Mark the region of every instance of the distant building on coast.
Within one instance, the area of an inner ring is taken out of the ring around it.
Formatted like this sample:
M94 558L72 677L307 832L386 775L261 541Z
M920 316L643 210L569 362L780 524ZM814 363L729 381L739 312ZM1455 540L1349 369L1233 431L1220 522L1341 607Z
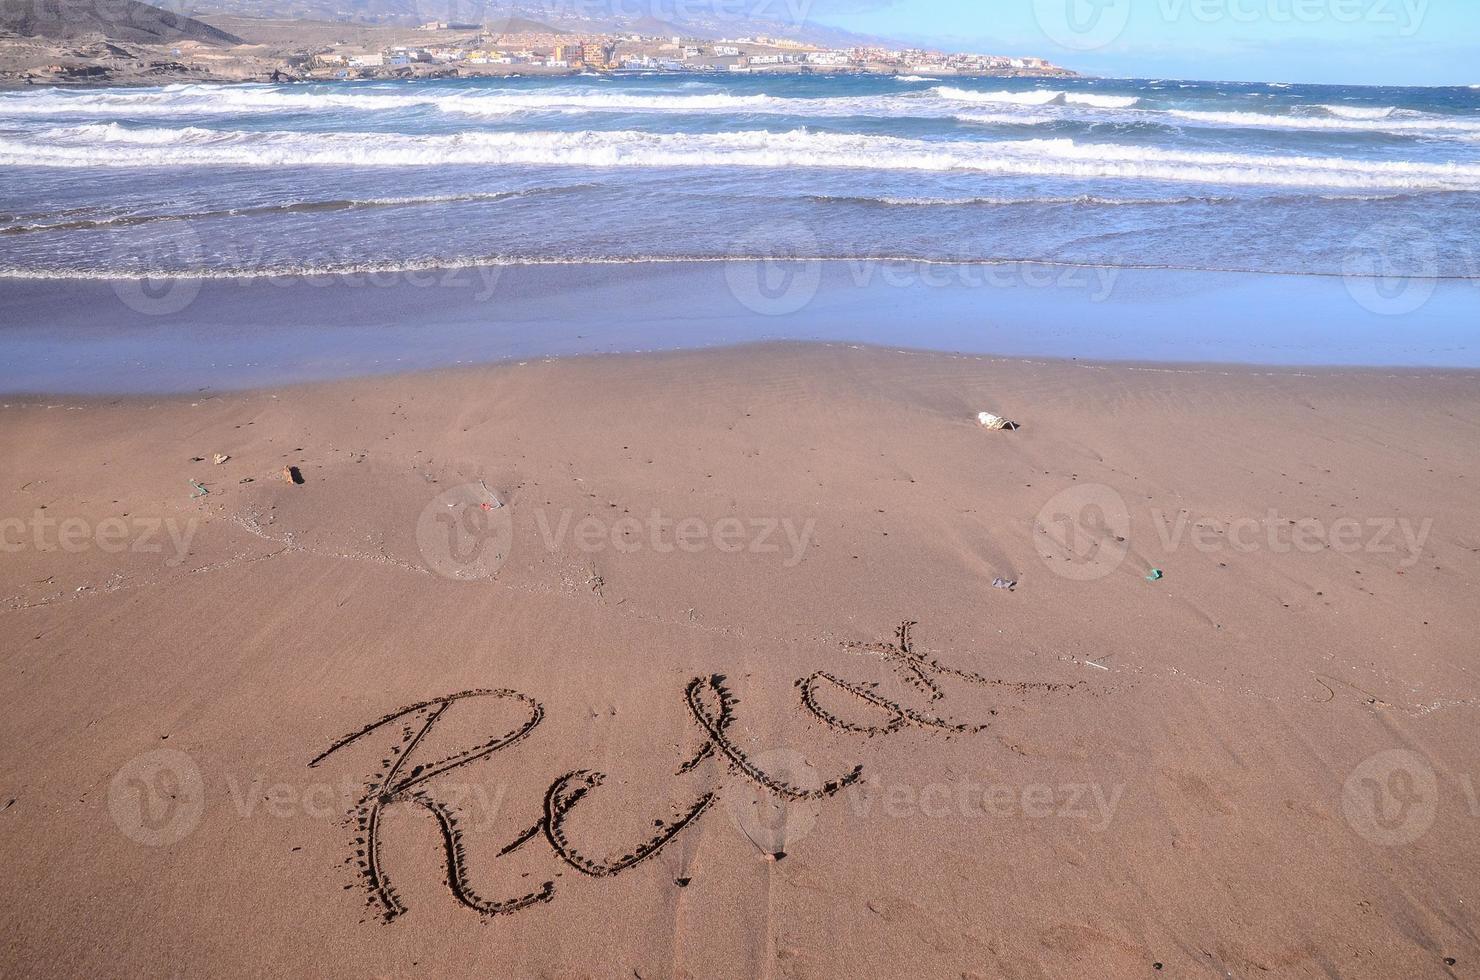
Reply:
M605 70L616 66L616 45L597 42L587 42L580 46L580 59L588 67Z

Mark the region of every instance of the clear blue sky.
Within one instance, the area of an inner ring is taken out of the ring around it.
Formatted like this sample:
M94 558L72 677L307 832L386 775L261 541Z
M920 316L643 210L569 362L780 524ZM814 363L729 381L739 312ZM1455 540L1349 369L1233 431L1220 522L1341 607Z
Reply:
M1086 73L1121 76L1370 84L1431 85L1480 85L1480 0L811 0L809 19L836 27L956 49L1039 56ZM773 8L805 9L810 0L772 0Z

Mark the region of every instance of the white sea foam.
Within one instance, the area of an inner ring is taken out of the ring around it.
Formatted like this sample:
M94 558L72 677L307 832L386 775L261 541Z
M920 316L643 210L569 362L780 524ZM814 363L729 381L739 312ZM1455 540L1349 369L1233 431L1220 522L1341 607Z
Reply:
M970 124L991 125L1013 125L1017 126L1050 124L1059 121L1061 117L1050 115L1035 115L1024 113L959 113L954 116L957 121Z
M294 90L261 86L181 86L168 89L93 93L72 93L53 90L0 96L0 115L58 115L67 114L145 116L238 114L342 110L379 111L414 108L433 108L445 112L495 115L534 111L741 111L774 107L793 101L765 95L737 95L714 93L698 95L601 93L555 89L537 92L502 92L483 89L467 89L389 92L384 90Z
M989 196L948 198L902 197L830 197L821 199L828 201L873 204L889 207L1001 207L1048 206L1127 207L1169 206L1193 203L1217 204L1234 202L1237 198L1225 197L1182 196L1155 198L1113 198L1087 194L1078 196L1010 197L993 197Z
M1180 150L1051 139L984 141L940 141L857 134L755 131L702 134L658 134L646 132L470 132L424 136L363 132L283 132L221 131L192 127L177 129L130 129L112 123L53 128L29 136L0 138L0 166L117 167L398 167L443 165L608 167L819 168L884 171L923 171L1082 178L1106 177L1230 185L1348 189L1480 190L1480 164L1379 161L1333 157Z
M1319 105L1317 108L1337 118L1353 120L1380 120L1389 118L1396 111L1396 107L1359 107L1351 106Z
M1035 90L1020 92L1003 91L983 92L948 86L939 86L931 92L941 98L959 102L1020 105L1026 106L1069 105L1108 109L1120 109L1134 107L1141 101L1133 96L1115 96L1086 93L1045 90Z
M1457 133L1480 132L1480 118L1452 117L1418 113L1413 117L1398 118L1373 116L1348 118L1235 111L1174 110L1164 113L1171 118L1205 125L1246 128L1384 132L1389 133Z

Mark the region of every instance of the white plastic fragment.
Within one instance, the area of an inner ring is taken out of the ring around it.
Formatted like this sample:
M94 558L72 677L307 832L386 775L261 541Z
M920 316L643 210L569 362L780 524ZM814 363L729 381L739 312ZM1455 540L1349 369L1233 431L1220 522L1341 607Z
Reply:
M992 430L1014 430L1019 427L1017 423L989 412L982 411L978 414L977 419L982 426Z

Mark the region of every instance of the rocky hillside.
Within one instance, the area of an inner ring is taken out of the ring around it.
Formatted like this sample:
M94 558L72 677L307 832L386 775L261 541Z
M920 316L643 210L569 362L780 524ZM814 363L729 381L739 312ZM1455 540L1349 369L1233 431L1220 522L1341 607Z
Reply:
M241 43L239 38L196 20L135 0L93 0L89 4L73 0L0 0L0 31L27 37L67 39L99 34L111 40L150 44L169 44L185 41L195 41L216 45L232 45Z

